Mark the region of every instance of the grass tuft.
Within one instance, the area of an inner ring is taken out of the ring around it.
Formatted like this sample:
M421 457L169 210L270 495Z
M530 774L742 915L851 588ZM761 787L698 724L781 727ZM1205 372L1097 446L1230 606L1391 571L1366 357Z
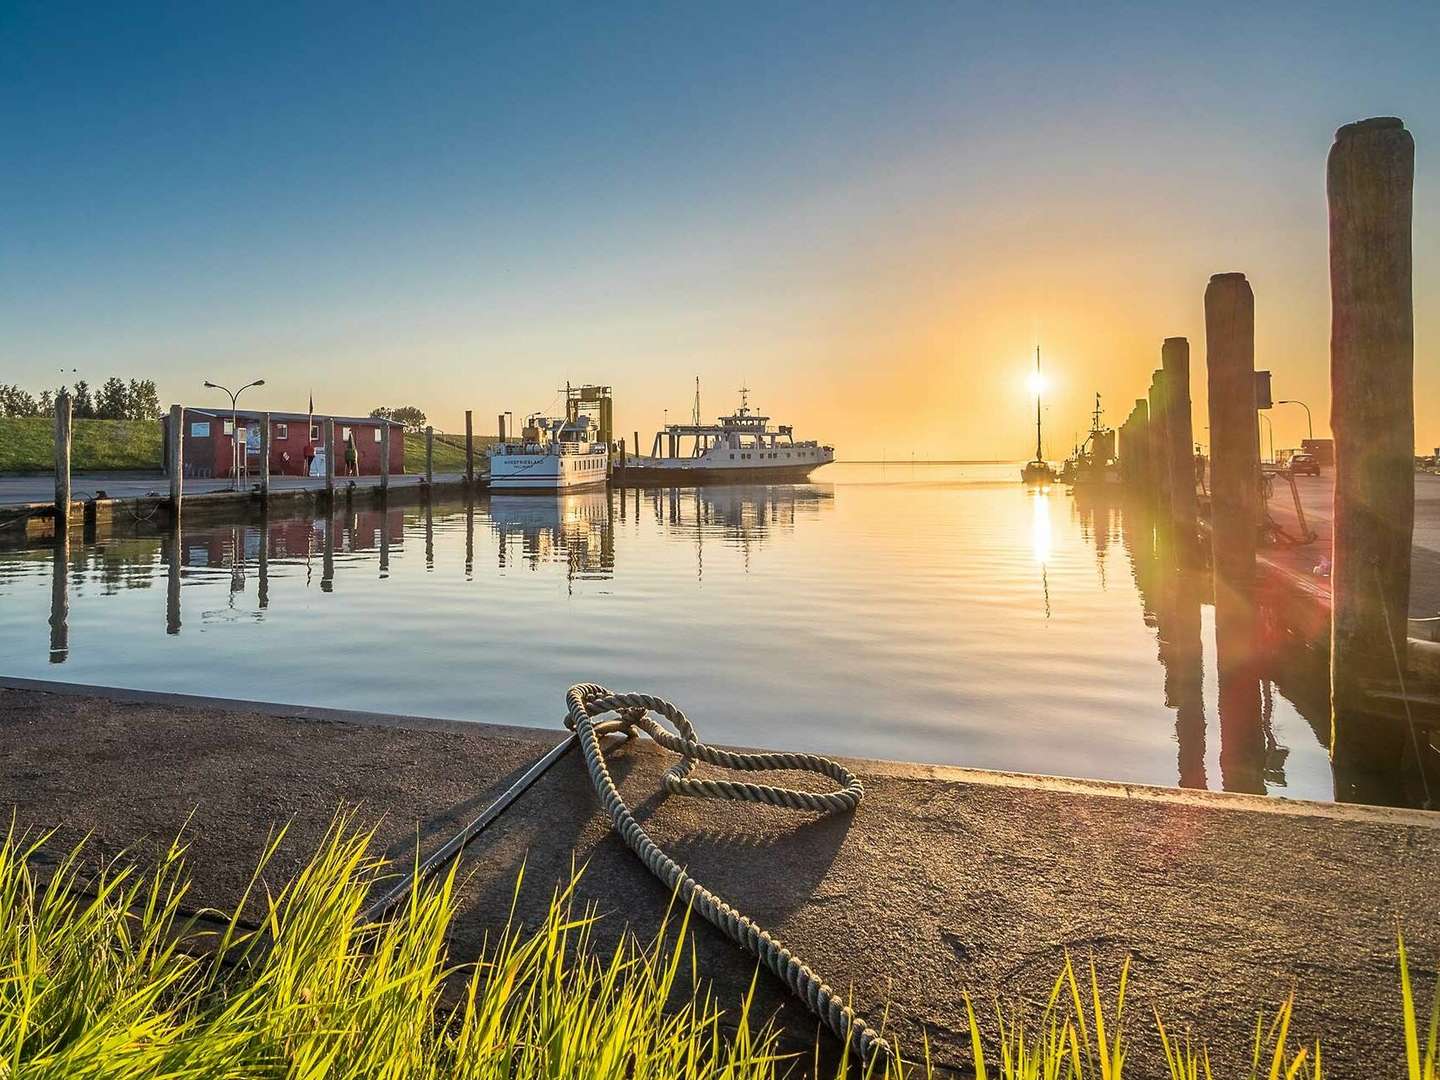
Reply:
M172 844L147 871L121 857L92 867L83 843L52 864L43 887L32 871L52 837L9 830L0 844L0 1078L370 1077L478 1080L646 1080L673 1077L773 1080L799 1073L796 1058L781 1053L774 1025L753 1022L756 982L728 1013L706 988L690 940L688 912L672 906L657 936L645 942L627 933L613 952L597 947L594 910L578 910L574 883L556 891L542 924L522 929L512 908L505 928L486 942L476 963L455 964L446 945L456 911L455 872L421 885L386 923L364 922L365 903L393 871L372 853L372 836L341 815L304 868L276 891L261 877L284 834L274 834L236 912L185 915L189 887L182 845ZM1080 972L1068 956L1042 1008L996 1005L991 1027L965 995L974 1075L983 1080L1124 1080L1130 1054L1125 1009L1131 968L1125 963L1109 1000L1093 959ZM1292 1046L1293 992L1272 1014L1257 1017L1248 1080L1323 1080L1322 1046ZM1440 1080L1440 987L1422 1020L1403 938L1397 947L1408 1080ZM1206 1044L1172 1032L1154 1011L1164 1070L1174 1080L1214 1080ZM880 1080L933 1075L928 1043L919 1063L859 1068L847 1046L835 1075ZM825 1073L818 1046L809 1071Z

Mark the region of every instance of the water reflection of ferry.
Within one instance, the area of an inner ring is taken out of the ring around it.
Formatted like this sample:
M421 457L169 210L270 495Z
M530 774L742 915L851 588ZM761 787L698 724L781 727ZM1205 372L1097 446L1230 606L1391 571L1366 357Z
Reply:
M774 534L793 531L799 522L831 508L834 497L831 487L814 485L735 485L635 489L617 492L622 510L621 521L632 511L636 521L640 521L643 501L656 521L665 523L664 537L672 542L691 543L695 549L697 576L704 577L706 539L724 548L738 549L747 568L751 554Z
M570 574L583 577L609 578L615 570L612 495L606 490L591 490L545 496L491 495L488 511L498 539L498 560L501 567L525 563L533 569L546 562L564 562Z

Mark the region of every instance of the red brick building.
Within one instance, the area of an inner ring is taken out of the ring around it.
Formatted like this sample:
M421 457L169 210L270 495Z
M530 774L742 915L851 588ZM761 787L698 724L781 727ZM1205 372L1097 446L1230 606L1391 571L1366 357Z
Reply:
M227 477L231 475L234 444L231 412L222 408L185 408L183 458L185 476L194 478ZM328 416L271 411L270 468L272 475L306 476L307 448L313 448L314 474L324 475L324 426ZM403 424L374 417L335 417L336 458L335 475L344 475L345 448L352 433L356 443L359 475L378 475L381 471L381 430L390 426L390 474L399 474L404 472L404 449ZM245 457L244 469L252 478L260 475L260 412L241 410L234 414L240 430L239 444ZM165 461L169 461L170 417L165 418Z

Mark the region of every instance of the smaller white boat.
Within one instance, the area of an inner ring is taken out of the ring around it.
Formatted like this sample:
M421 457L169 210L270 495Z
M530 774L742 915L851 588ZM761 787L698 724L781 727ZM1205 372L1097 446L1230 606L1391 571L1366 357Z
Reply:
M579 415L567 420L532 415L527 420L518 440L507 440L494 445L488 452L490 468L489 488L496 491L543 493L574 490L604 485L608 482L609 460L608 444L597 439L597 427L589 416Z

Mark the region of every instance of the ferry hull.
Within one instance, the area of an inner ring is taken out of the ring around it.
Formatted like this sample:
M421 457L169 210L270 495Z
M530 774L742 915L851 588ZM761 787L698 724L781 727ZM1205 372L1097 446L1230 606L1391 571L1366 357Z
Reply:
M678 486L682 487L724 484L763 484L802 483L807 481L811 472L827 463L823 462L809 462L801 464L761 467L735 468L693 468L627 465L616 470L615 479L617 483L630 486Z

